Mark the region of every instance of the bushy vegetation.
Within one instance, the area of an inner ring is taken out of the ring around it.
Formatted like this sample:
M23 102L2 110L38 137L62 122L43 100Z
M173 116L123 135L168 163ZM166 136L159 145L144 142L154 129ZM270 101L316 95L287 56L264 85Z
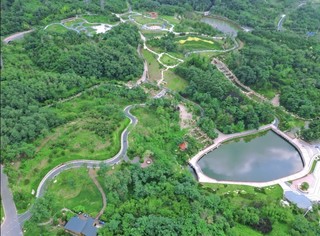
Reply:
M166 1L160 0L131 0L135 9L144 9L150 11L158 11L166 15L171 15L175 13L179 13L192 10L192 9L200 11L204 11L209 9L212 5L212 1L210 0L170 0Z
M69 31L65 33L50 33L42 31L35 32L29 36L21 43L15 43L5 46L3 50L4 68L1 69L1 137L2 161L26 157L32 157L34 152L28 143L64 122L52 109L43 106L81 91L93 85L112 80L125 81L138 77L142 74L143 64L137 53L136 49L140 37L135 26L122 24L112 29L105 37L90 38L85 35Z
M235 52L231 54L228 60L228 64L237 77L245 84L251 86L255 89L260 90L272 90L280 93L280 102L286 109L306 118L314 118L320 115L320 69L319 65L320 61L320 49L319 44L316 39L304 40L306 39L291 33L259 31L255 31L251 34L239 33L239 38L244 41L246 46L239 52Z
M311 122L310 123L308 129L302 129L302 131L301 133L303 138L308 141L316 140L320 140L320 120L315 120Z
M227 1L219 0L214 1L214 5L211 9L211 13L218 15L222 15L243 25L251 27L256 28L262 27L267 29L271 29L275 28L275 19L280 15L284 13L285 8L294 5L295 0L273 1L267 1L259 0L255 1L247 0L229 0Z
M197 56L193 56L175 69L175 72L180 76L188 81L189 85L186 90L181 94L200 104L205 109L205 115L199 122L200 127L212 138L216 137L214 130L216 128L225 133L241 132L246 129L252 129L257 128L263 124L270 123L273 119L273 112L270 106L265 104L255 103L240 93L240 91L217 70L207 59Z

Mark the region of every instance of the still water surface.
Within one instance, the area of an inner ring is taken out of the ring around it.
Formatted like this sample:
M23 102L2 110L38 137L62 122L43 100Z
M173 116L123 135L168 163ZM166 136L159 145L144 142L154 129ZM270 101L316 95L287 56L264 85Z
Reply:
M217 180L251 182L265 182L288 176L297 173L303 169L303 163L299 153L293 146L272 131L265 132L267 133L246 142L243 138L239 141L232 141L226 144L222 144L219 148L212 151L200 159L198 163L204 174Z
M237 36L237 33L239 29L237 26L226 20L224 20L212 17L203 17L201 20L201 21L210 25L214 28L230 36L235 37Z

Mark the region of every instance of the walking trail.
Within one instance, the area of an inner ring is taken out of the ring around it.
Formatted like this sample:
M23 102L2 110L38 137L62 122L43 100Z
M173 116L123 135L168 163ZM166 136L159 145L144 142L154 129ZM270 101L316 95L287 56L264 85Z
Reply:
M96 175L96 170L92 169L89 169L89 175L91 179L92 179L94 183L97 187L101 194L102 198L103 207L102 208L98 214L95 218L97 221L103 213L106 207L107 202L105 193L104 192L100 184L97 180L96 178L97 174Z

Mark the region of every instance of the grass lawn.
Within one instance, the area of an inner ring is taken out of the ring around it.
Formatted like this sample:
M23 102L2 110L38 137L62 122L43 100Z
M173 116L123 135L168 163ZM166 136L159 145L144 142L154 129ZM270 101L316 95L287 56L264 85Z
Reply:
M164 23L164 21L158 18L159 19L154 19L138 15L136 16L132 16L133 19L138 23L143 24L141 25L146 24L153 23L160 24L160 25Z
M178 46L181 50L187 51L202 50L220 50L222 49L221 42L218 42L218 41L208 37L192 36L184 36L182 37L176 37L175 40L177 42Z
M257 188L249 186L241 185L234 185L216 184L212 184L204 183L203 187L212 189L218 195L226 197L227 196L232 198L232 202L236 205L240 206L244 203L248 203L253 201L252 200L254 199L262 201L277 201L281 199L282 199L283 194L283 190L282 189L279 185L275 185L263 188Z
M172 90L177 91L182 91L188 86L188 82L174 73L173 71L169 70L167 71L165 71L164 74L165 81L167 82L166 87L167 87Z
M155 82L160 80L161 79L161 75L160 66L161 66L156 59L156 55L155 55L150 52L146 50L143 50L143 55L148 64L148 70L150 78L149 78L150 80Z
M56 202L56 210L57 212L64 208L73 209L78 206L84 206L85 212L93 217L95 217L102 208L102 198L100 193L98 189L92 180L89 176L87 168L77 168L64 171L55 178L48 186L47 193L53 195Z
M100 23L113 24L120 20L117 18L113 18L112 16L106 15L82 15L84 16L80 16L89 22L92 23ZM116 20L117 19L119 20Z
M241 236L261 236L264 235L254 230L248 226L243 225L239 224L236 224L234 228L231 229L232 235Z
M69 30L63 26L58 24L53 24L55 25L50 25L46 30L51 32L64 33L65 33Z
M5 216L4 211L2 204L2 202L0 199L0 222L2 223Z
M160 18L167 20L169 23L173 24L173 25L181 23L179 22L181 21L174 16L160 15Z
M78 19L71 20L64 23L64 25L68 26L66 27L71 27L82 22L84 22L84 20L80 18L76 18Z
M179 63L179 61L173 58L166 54L163 54L160 59L160 61L166 65L171 66L175 65Z
M165 35L166 34L168 33L165 31L158 31L148 30L142 29L141 32L146 38L147 39L149 39L155 37L161 37Z

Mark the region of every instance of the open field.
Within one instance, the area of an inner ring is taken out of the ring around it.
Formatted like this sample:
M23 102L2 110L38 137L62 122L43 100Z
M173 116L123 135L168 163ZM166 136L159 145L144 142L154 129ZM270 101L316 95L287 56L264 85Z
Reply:
M179 61L173 58L166 54L163 54L160 59L160 61L166 65L171 66L175 65L179 63Z
M179 24L180 22L180 20L174 16L160 15L159 17L166 20L170 23L176 25L174 24Z
M159 19L155 19L146 17L139 15L131 17L138 23L143 24L141 25L147 24L151 24L149 23L156 24L163 24L164 22L164 21L158 18Z
M172 90L177 91L182 91L187 87L188 83L188 82L174 73L173 71L169 70L164 72L164 76L165 80L167 83L165 86Z
M58 213L61 209L66 208L73 210L79 206L81 206L85 209L84 212L94 217L98 214L102 207L102 200L101 195L99 191L94 183L89 176L87 168L80 168L78 169L71 169L63 172L56 177L54 181L49 184L47 193L53 195L56 202L56 210Z
M262 201L277 201L281 199L282 199L283 193L283 192L282 188L278 185L276 185L264 188L257 188L249 186L237 185L210 184L203 184L204 187L212 189L215 193L221 196L228 197L232 198L232 201L234 205L240 206L245 203L249 203L253 200L251 199L256 199Z
M161 78L161 73L159 69L161 65L160 65L156 59L156 55L155 55L150 52L146 50L143 50L143 55L148 64L148 72L150 77L149 79L154 82L157 81L159 81Z
M55 25L50 25L46 30L51 32L64 33L65 33L69 30L63 26L58 24L53 24Z

